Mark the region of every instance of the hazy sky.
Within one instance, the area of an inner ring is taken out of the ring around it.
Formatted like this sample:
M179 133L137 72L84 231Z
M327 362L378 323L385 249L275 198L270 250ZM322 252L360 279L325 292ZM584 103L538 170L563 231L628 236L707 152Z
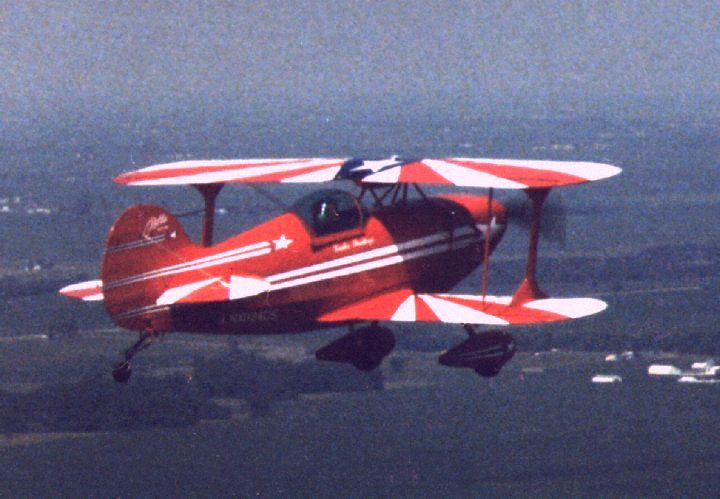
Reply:
M5 1L0 8L0 66L3 72L0 100L6 120L51 112L59 108L166 110L193 105L223 106L230 105L328 104L340 110L345 102L385 101L426 107L455 105L460 102L524 103L551 98L675 95L692 101L695 95L714 97L720 93L720 7L717 2L687 1L529 2L489 1L386 2L358 1L211 2L199 1L177 2L144 1L88 2L74 1Z

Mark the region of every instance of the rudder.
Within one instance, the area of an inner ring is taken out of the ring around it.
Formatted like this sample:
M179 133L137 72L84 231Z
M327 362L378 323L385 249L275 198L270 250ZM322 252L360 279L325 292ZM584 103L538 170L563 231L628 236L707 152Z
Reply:
M157 332L171 330L168 306L157 305L156 301L165 289L165 276L172 267L182 263L182 250L194 245L185 232L176 217L161 207L153 205L134 205L123 212L110 229L106 244L102 263L101 276L103 284L104 303L108 313L118 325L127 329L142 330L150 328Z

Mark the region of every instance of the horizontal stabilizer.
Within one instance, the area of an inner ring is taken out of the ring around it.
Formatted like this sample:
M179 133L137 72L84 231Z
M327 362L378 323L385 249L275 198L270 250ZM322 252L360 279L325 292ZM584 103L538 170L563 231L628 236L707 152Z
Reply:
M490 325L496 326L507 325L525 325L555 322L581 318L601 312L608 306L605 302L592 298L545 298L528 301L521 304L512 304L512 296L486 296L441 294L416 294L411 290L405 289L384 294L348 305L319 317L320 322L371 321L377 320L411 322L433 322Z
M59 293L65 296L76 299L86 301L103 301L102 280L93 280L69 285L59 290Z
M122 174L115 179L117 183L129 185L191 185L242 182L317 183L348 179L367 184L393 184L404 183L450 185L466 187L509 189L550 188L584 183L611 177L621 172L620 168L603 163L558 161L475 158L410 159L394 156L388 159L371 160L348 158L260 159L197 160L161 164Z
M201 303L227 301L251 297L261 294L269 290L269 282L257 277L232 276L228 279L223 279L216 277L172 287L163 292L157 300L157 305L169 305L177 303Z

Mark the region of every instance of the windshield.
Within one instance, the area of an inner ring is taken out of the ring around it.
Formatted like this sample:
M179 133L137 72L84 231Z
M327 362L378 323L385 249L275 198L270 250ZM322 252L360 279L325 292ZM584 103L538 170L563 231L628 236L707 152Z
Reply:
M300 217L316 236L321 236L356 228L361 226L363 221L363 211L361 206L355 198L347 192L339 190L321 190L304 197L292 206L291 210Z

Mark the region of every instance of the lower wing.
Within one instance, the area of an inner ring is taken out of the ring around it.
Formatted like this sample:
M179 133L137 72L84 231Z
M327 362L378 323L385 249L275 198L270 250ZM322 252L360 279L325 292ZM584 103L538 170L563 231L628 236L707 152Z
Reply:
M512 304L512 296L489 296L442 294L418 294L408 289L402 289L359 301L319 316L319 322L370 321L437 322L463 324L500 325L525 325L555 322L581 318L601 312L608 306L605 302L592 298L545 298L533 300L520 304Z

